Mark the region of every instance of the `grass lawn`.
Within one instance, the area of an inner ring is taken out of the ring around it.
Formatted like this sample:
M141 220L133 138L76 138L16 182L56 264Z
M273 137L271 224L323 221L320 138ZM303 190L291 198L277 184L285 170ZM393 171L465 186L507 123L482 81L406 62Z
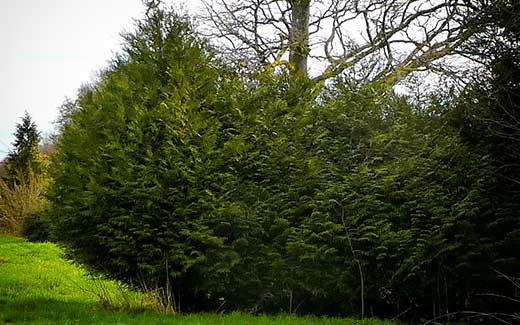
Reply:
M241 313L233 313L224 315L208 314L167 315L153 312L139 312L146 300L142 294L123 289L115 282L91 279L82 269L63 258L62 251L53 243L31 243L22 239L5 236L0 236L0 324L12 323L21 324L230 324L278 324L282 325L297 324L307 325L314 324L369 324L380 325L393 323L376 320L359 321L350 319L301 317L293 316L252 316ZM103 307L102 301L111 300L110 304L126 311L112 311Z

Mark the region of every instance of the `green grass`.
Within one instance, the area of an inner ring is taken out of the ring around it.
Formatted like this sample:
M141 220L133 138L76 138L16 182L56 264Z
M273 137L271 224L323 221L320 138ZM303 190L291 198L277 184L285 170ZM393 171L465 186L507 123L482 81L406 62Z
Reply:
M5 236L0 236L0 324L10 323L23 324L220 324L224 325L245 324L315 325L320 324L369 324L378 325L392 323L375 320L360 321L349 319L284 316L252 316L241 313L233 313L224 315L210 314L169 315L150 312L142 312L146 299L139 293L124 289L113 281L95 280L90 277L79 267L64 259L62 251L53 243L31 243L22 239ZM109 294L100 295L111 299L110 305L126 311L112 311L104 307L99 297L100 289L105 289Z

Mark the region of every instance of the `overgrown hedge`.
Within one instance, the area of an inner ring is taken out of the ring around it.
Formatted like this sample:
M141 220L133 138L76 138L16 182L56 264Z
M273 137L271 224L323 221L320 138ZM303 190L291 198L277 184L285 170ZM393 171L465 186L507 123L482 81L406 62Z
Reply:
M509 252L497 253L496 241L512 230L489 227L495 217L492 198L495 164L484 148L464 142L453 119L437 112L451 109L437 101L426 107L416 107L405 100L369 87L358 89L338 80L316 100L306 92L295 94L282 75L259 75L243 79L212 59L211 50L191 32L189 25L175 14L153 9L135 32L126 36L126 49L91 87L82 92L62 131L53 168L53 182L48 195L54 207L50 210L55 237L66 244L74 258L92 269L135 285L167 288L176 308L184 310L225 310L240 309L255 312L293 312L342 315L402 316L417 320L472 306L475 293L494 289L483 281L494 277L491 265L510 269L519 262ZM507 267L496 260L510 259Z

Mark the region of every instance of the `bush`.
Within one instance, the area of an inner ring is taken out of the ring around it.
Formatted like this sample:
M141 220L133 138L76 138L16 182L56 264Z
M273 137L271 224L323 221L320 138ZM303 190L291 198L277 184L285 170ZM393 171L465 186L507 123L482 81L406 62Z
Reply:
M42 242L46 241L50 239L50 222L41 217L42 213L42 212L37 214L29 215L26 219L24 225L24 230L22 234L27 239L32 242Z
M10 185L2 179L0 179L0 232L17 236L23 236L30 230L31 233L36 231L35 217L42 213L48 205L48 203L44 196L47 187L48 181L45 177L36 175L31 173L20 182L18 184ZM47 227L42 224L43 228ZM46 232L42 228L41 231Z
M136 32L125 36L125 50L102 75L99 82L83 92L78 101L78 109L63 128L52 173L54 181L49 190L49 197L53 205L49 213L55 236L69 246L74 257L92 270L106 272L112 277L133 285L168 289L167 296L174 296L177 302L181 293L184 308L190 308L195 298L203 294L202 289L215 278L228 271L234 257L224 245L223 238L217 235L212 227L220 221L213 213L233 181L233 176L225 169L224 144L234 131L229 123L240 114L228 102L234 82L214 67L211 58L211 50L192 33L188 23L174 14L153 7L144 21L138 24Z

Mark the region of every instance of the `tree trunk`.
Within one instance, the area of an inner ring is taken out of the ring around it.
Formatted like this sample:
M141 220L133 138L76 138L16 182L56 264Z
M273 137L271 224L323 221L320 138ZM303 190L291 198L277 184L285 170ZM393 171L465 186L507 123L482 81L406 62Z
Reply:
M291 70L291 76L293 81L300 78L307 79L307 62L309 51L309 30L310 0L289 0L291 5L292 23L290 34L289 59Z

